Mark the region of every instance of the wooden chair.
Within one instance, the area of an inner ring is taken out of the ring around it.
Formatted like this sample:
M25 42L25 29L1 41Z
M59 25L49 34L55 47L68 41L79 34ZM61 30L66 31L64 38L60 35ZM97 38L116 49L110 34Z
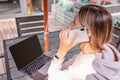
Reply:
M33 34L43 33L44 31L44 19L43 15L38 15L34 16L30 16L22 17L17 17L16 19L16 23L18 31L18 35L19 37L23 36L32 35L30 34L34 35Z
M2 73L4 74L0 74L0 80L6 80L6 73ZM1 59L5 58L4 53L1 53L0 55L0 59Z
M115 27L114 28L113 37L113 41L110 43L113 45L118 49L119 52L120 50L120 29L119 29Z

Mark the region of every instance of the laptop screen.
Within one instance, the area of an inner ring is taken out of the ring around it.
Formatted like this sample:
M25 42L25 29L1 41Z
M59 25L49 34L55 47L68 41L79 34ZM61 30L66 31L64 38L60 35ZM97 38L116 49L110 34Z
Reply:
M18 69L19 70L20 70L25 67L30 63L40 56L42 54L43 54L42 48L41 48L39 40L37 35L35 35L22 41L14 45L9 48L15 62Z

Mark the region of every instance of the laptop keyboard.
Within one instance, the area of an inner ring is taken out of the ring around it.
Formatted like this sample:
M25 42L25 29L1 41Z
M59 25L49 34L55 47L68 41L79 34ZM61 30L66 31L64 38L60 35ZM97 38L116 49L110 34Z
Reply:
M35 61L25 68L24 69L23 71L22 69L23 72L29 74L27 75L31 75L39 69L46 63L50 60L51 60L51 58L45 55L41 55L40 57L35 60Z

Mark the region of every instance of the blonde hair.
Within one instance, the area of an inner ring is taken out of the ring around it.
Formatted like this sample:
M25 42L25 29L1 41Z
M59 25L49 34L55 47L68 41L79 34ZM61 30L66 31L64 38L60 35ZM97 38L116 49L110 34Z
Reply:
M103 44L108 43L111 41L112 33L113 26L112 17L108 11L107 12L106 8L96 5L84 5L86 6L82 6L79 12L79 16L80 22L81 25L87 27L88 29L89 30L90 30L92 36L90 38L90 44L93 49L102 49Z

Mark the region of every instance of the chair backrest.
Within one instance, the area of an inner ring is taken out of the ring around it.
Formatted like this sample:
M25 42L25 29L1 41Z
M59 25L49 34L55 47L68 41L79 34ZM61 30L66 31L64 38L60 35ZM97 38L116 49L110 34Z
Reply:
M118 28L114 27L113 38L113 40L111 44L114 45L120 52L120 28Z
M37 15L35 16L31 16L21 17L17 17L16 19L16 23L18 31L18 35L19 37L29 35L33 34L31 35L41 33L45 32L44 31L44 19L43 15Z

